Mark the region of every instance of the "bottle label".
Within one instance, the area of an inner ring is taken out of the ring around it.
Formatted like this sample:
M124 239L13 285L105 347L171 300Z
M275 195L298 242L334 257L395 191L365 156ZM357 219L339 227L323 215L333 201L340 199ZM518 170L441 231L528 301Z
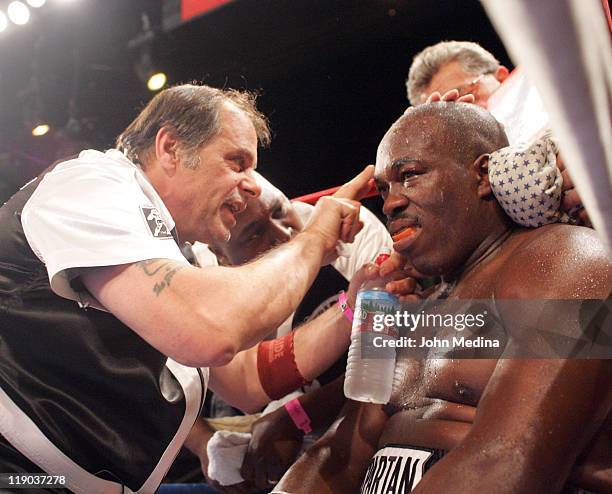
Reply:
M366 332L389 336L394 338L398 337L398 332L395 325L395 316L397 309L397 298L393 295L381 290L363 290L358 293L356 301L356 309L354 315L352 330L355 332Z

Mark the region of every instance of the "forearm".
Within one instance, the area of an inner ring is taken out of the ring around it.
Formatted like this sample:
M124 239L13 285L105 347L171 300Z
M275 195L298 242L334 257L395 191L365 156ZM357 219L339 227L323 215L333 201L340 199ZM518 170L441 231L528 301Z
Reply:
M278 327L297 307L319 271L324 249L317 237L306 233L301 233L293 240L271 251L256 261L239 267L227 268L214 268L203 270L209 287L200 297L201 310L214 310L217 324L224 329L235 344L237 352L249 348L268 335L271 329Z
M211 369L209 386L227 402L247 413L252 413L260 410L273 398L277 398L284 394L277 396L269 396L264 389L258 367L258 347L253 347L245 351L241 352L227 365ZM307 413L316 419L317 427L326 427L336 417L344 402L342 389L343 377L300 398L304 402ZM302 353L302 362L308 360L307 368L320 372L326 369L346 348L346 343L336 351L325 350L331 352L325 357L315 356L309 357L306 352ZM310 338L308 349L313 354L322 351L316 344L316 338ZM281 382L288 377L279 369L272 367L272 375ZM329 330L329 334L333 334L331 327L321 324L321 328ZM300 385L295 383L292 388L288 386L286 392L290 392ZM301 371L297 354L295 358L299 371ZM309 332L305 325L302 332ZM315 329L313 336L319 333ZM296 353L298 343L295 341ZM325 313L321 317L326 320ZM270 340L267 344L274 344ZM314 375L306 379L313 379ZM314 367L311 360L315 362Z
M311 391L299 397L298 400L311 420L311 425L314 430L322 430L328 428L337 417L346 401L343 391L344 376L341 376L326 385Z
M378 440L387 420L387 416L379 405L363 404L348 400L345 405L341 416L330 428L325 435L299 458L283 477L276 489L294 494L308 494L314 492L324 494L331 493L358 492L369 462L377 447Z
M350 341L351 324L336 304L318 317L302 325L295 331L294 344L295 361L299 370L306 380L311 380L317 377L326 370L347 351Z
M210 373L209 388L219 395L224 401L248 414L258 412L270 401L261 384L257 369L257 347L253 347L241 352L226 366L211 368Z
M154 259L131 264L89 269L82 274L83 282L92 295L105 307L159 351L183 364L196 367L210 367L226 365L242 349L248 348L264 338L272 328L277 327L296 307L318 271L322 257L323 247L317 237L307 233L303 233L254 263L236 268L214 267L199 269L180 262L166 259ZM146 306L146 311L135 308Z

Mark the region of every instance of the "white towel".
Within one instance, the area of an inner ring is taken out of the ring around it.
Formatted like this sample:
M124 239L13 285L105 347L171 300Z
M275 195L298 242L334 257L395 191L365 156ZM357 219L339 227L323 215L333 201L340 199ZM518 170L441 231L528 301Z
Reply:
M251 433L242 433L220 430L215 432L209 441L207 447L207 452L209 460L208 471L208 477L216 481L223 486L233 485L244 481L240 473L240 471L251 437ZM262 415L270 413L284 405L287 402L303 394L301 391L296 391L279 400L273 401L263 410ZM307 442L311 445L311 441Z
M240 469L250 441L251 433L243 433L220 430L222 431L216 431L207 444L207 453L209 458L208 473L208 477L215 480L221 485L225 486L240 483L243 479L240 474Z

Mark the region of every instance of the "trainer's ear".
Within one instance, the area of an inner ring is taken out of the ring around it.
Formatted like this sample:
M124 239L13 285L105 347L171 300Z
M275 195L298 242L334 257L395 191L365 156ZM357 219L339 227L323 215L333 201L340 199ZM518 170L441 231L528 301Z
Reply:
M178 150L179 143L174 130L168 126L164 126L156 133L155 148L155 155L162 168L168 173L172 175L176 172L176 170L180 165Z
M492 189L490 184L488 170L489 160L490 154L483 154L478 157L474 162L472 166L473 171L477 174L478 178L478 185L477 190L479 198L484 198L490 196L492 193Z
M509 74L509 71L505 66L501 65L495 70L494 77L501 83L507 78Z

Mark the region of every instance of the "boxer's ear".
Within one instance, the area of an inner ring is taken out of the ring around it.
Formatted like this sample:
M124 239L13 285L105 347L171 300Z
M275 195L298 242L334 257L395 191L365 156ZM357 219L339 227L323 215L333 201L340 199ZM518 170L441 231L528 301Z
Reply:
M478 177L478 183L477 190L479 198L484 198L488 197L492 195L492 189L490 184L488 170L489 166L489 162L490 154L482 154L473 162L472 169Z

